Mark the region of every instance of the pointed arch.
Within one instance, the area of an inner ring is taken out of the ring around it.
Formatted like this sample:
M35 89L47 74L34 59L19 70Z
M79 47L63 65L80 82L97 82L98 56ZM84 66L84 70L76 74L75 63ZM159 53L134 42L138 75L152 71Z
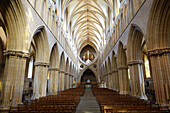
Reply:
M94 73L91 69L87 68L83 73L83 75L81 77L81 81L79 81L83 84L86 84L87 80L91 80L89 81L93 84L97 82L96 79L96 77Z
M142 99L147 99L145 92L144 80L143 67L143 47L144 39L142 31L137 25L132 24L132 25L130 29L128 38L127 47L127 55L128 65L130 70L131 92L132 95Z
M2 17L1 20L2 22L4 20L3 28L5 32L8 39L7 50L19 50L25 52L23 53L28 53L28 49L24 46L27 45L28 37L25 35L26 31L24 31L26 28L26 14L22 3L21 0L14 1L8 0L1 0L0 3L0 13ZM24 41L23 38L23 37L25 37ZM22 33L20 32L23 31ZM3 17L3 20L2 19ZM16 41L13 41L14 40Z
M50 58L50 67L60 68L59 67L59 54L58 45L56 42L52 48Z
M111 62L112 60L111 65L112 70L115 69L117 69L117 63L115 53L116 52L112 51L112 55L111 60L112 58Z
M97 72L94 68L90 67L87 67L83 68L83 70L79 73L78 80L80 81L82 76L86 69L88 69L92 70L95 75L97 83L98 81Z
M152 70L151 70L153 77L154 84L156 97L156 101L160 104L170 104L170 103L168 100L170 96L170 76L169 78L170 68L169 64L170 62L170 13L169 9L170 5L170 1L168 0L154 0L152 5L148 22L147 35L146 46L147 44L148 50L148 54L150 58Z
M64 71L65 73L65 57L64 50L61 54L60 58L60 62L59 69L60 71Z
M108 66L108 72L111 72L111 62L110 57L108 57L108 61L107 66L108 64L107 68Z
M129 32L127 44L127 58L128 62L135 60L142 60L142 50L143 46L142 48L143 35L142 30L137 25L133 24L132 25Z
M59 82L60 86L59 84L60 91L63 91L65 88L65 55L64 50L61 54L60 59L60 64L59 69L60 75L59 74L60 77L60 81Z
M123 45L122 42L119 42L118 50L117 55L117 59L118 57L117 61L118 67L122 67L123 66L127 67L127 59L125 49L123 49Z
M34 33L30 46L31 46L31 43L34 48L35 48L36 58L35 57L36 62L49 62L49 47L48 40L45 28L43 27L45 26L40 26L39 29L38 27Z
M67 56L66 60L66 64L65 73L64 85L64 89L68 89L69 87L69 58Z
M120 94L127 94L131 93L129 91L129 85L128 72L127 59L125 49L124 50L122 42L119 42L118 49L117 58L118 70L119 80Z

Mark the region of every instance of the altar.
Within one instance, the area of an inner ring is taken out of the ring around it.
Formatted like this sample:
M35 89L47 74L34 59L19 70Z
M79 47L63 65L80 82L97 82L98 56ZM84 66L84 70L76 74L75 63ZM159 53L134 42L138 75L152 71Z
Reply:
M86 82L85 86L83 86L87 89L91 89L92 87L91 81L88 79Z

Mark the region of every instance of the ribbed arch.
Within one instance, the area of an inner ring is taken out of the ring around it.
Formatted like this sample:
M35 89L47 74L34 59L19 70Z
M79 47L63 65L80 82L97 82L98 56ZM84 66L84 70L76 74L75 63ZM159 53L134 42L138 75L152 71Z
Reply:
M100 48L101 44L100 45L101 41L103 41L106 30L107 27L107 30L110 22L108 15L111 15L113 14L113 8L112 10L113 4L113 2L106 0L83 0L78 1L76 0L64 0L62 3L62 18L66 11L66 10L68 11L67 16L67 31L69 31L71 35L72 39L72 40L76 46L76 47L80 47L84 42L86 42L90 41L95 44L96 48ZM109 11L109 14L108 13Z

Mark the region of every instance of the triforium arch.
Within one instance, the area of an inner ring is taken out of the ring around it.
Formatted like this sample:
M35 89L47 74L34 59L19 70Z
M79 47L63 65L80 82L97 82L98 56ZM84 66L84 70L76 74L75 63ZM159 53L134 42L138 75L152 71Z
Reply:
M64 90L64 86L65 72L65 55L64 50L61 54L60 59L59 73L60 78L59 82L60 80L59 87L60 91L63 91Z
M58 45L59 44L55 43L52 49L50 57L50 63L48 71L49 69L49 74L48 89L48 93L51 94L57 94L59 81L59 54Z
M138 97L142 99L147 99L145 92L144 82L143 65L143 45L145 42L145 40L142 31L138 26L133 24L130 29L128 38L127 47L127 56L128 64L130 71L131 90L131 94L134 96Z
M119 42L117 56L117 62L118 66L117 64L118 70L119 80L120 94L129 94L129 85L128 72L127 59L126 54L126 50L122 47L124 47L122 43L123 42Z
M49 52L48 39L47 37L45 28L42 26L43 27L39 27L35 32L31 42L30 51L31 53L32 51L31 47L32 49L33 47L35 54L35 60L34 64L35 68L34 80L33 93L32 99L38 98L44 96L46 96L47 80L48 74L49 58Z
M112 51L112 54L111 59L112 57L111 68L112 78L113 84L112 85L114 86L112 86L114 90L119 91L119 79L117 67L117 59L116 61L117 58L114 51Z
M160 104L170 104L170 101L167 100L170 99L170 65L169 67L170 61L170 18L170 13L169 9L170 5L170 1L168 0L154 0L153 4L151 9L150 16L148 23L147 41L146 42L148 50L148 54L150 58L152 70L153 79L154 83L156 97L156 101Z

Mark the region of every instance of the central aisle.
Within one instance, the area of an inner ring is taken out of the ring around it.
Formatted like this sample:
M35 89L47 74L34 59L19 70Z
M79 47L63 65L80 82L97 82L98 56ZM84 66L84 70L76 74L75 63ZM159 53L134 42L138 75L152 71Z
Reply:
M95 98L94 96L91 89L86 89L84 94L83 97L82 96L79 104L76 110L76 113L100 113L100 108L96 100L96 96Z

